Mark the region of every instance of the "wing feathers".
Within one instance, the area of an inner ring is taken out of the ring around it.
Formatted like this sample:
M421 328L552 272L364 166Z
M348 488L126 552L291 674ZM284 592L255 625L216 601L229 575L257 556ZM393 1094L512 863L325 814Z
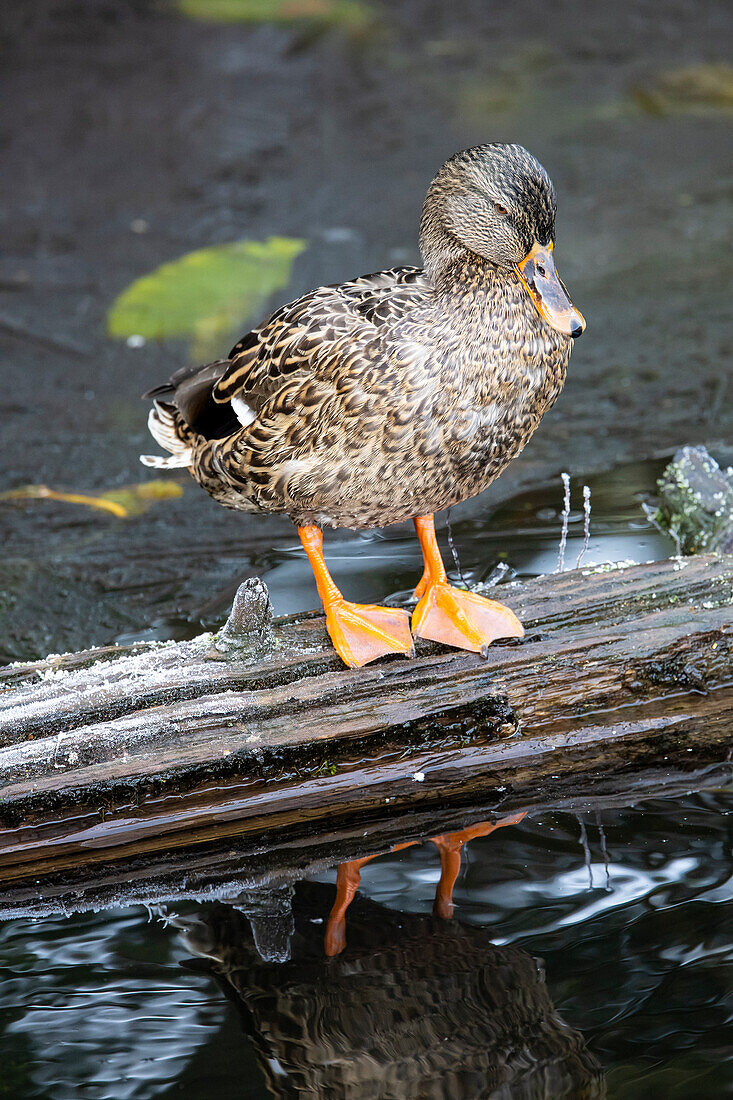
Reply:
M415 268L398 268L365 276L344 284L323 287L277 310L267 321L247 335L232 349L229 366L213 387L213 399L219 403L228 402L235 394L256 395L266 399L289 375L315 369L317 364L327 362L337 353L343 355L342 341L347 338L356 344L361 340L375 337L424 299L428 284L422 271Z

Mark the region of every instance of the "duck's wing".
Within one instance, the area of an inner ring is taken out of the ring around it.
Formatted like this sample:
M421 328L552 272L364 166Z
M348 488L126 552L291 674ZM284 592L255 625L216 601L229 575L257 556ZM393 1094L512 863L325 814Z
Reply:
M403 317L424 301L430 285L422 270L414 267L400 267L364 276L343 284L322 287L282 307L235 345L230 354L229 364L213 387L212 393L215 403L231 402L234 408L245 415L242 405L245 401L253 414L292 376L318 376L328 363L333 365L334 357L342 358L349 348L380 340Z

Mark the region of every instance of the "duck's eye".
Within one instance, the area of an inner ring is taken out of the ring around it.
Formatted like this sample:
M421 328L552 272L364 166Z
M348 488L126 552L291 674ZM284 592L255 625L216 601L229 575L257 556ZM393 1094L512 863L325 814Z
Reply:
M503 205L499 203L495 202L494 205L496 212L501 216L505 216L509 213L508 209Z

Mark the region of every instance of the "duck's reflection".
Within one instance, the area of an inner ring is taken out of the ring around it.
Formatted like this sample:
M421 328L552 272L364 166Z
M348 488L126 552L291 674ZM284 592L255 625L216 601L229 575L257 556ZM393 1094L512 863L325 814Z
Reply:
M473 838L488 835L498 828L518 823L527 815L520 813L493 823L483 822L461 830L446 833L429 838L439 851L441 871L433 906L434 915L446 919L452 918L454 910L452 894L460 869L463 844ZM326 955L333 956L340 953L345 947L345 916L360 882L362 866L374 859L376 854L342 863L338 866L336 898L328 919L324 944ZM419 841L409 841L392 846L391 853L416 845Z
M364 858L340 866L336 899L327 922L324 953L323 922L333 900L333 886L307 882L275 892L257 905L252 893L243 893L227 905L216 904L199 920L175 919L191 952L199 957L239 1008L246 1029L256 1046L270 1091L279 1100L310 1097L322 1100L459 1100L525 1100L604 1097L605 1091L600 1066L587 1050L582 1035L563 1022L551 1002L541 964L520 948L493 945L486 930L452 920L451 891L459 869L461 845L473 836L484 835L518 817L432 838L441 855L441 876L432 917L397 913L355 894ZM277 938L286 935L288 962L263 961L261 954L267 907L274 904L270 959L278 956ZM292 901L292 910L283 921L285 897ZM346 908L349 912L348 948L345 935Z

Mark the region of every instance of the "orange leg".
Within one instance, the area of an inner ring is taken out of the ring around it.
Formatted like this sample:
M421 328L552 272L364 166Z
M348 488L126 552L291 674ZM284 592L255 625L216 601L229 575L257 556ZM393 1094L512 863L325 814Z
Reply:
M335 648L348 667L358 667L390 653L400 653L409 657L414 656L414 645L411 634L409 614L405 610L351 603L345 600L328 572L322 552L322 531L314 526L298 527L300 538L314 573L318 591L326 616L327 629Z
M423 596L428 586L430 575L428 567L426 564L420 580L415 588L413 595L418 601Z
M346 912L360 884L360 872L362 866L378 856L376 854L345 862L338 866L336 898L328 919L324 941L325 954L330 957L340 954L346 946L345 921ZM393 852L401 850L418 842L413 841L396 845L390 850Z
M501 603L450 586L435 535L434 516L428 515L414 518L414 523L423 554L425 571L416 591L420 600L412 615L412 632L416 636L487 655L488 645L497 638L523 637L523 627L513 612Z
M449 919L453 916L454 908L452 894L461 866L462 847L465 842L479 836L486 836L498 828L519 823L524 817L526 813L520 813L493 823L483 822L465 829L430 838L439 850L441 865L441 875L436 891L433 909L435 915L444 919Z

